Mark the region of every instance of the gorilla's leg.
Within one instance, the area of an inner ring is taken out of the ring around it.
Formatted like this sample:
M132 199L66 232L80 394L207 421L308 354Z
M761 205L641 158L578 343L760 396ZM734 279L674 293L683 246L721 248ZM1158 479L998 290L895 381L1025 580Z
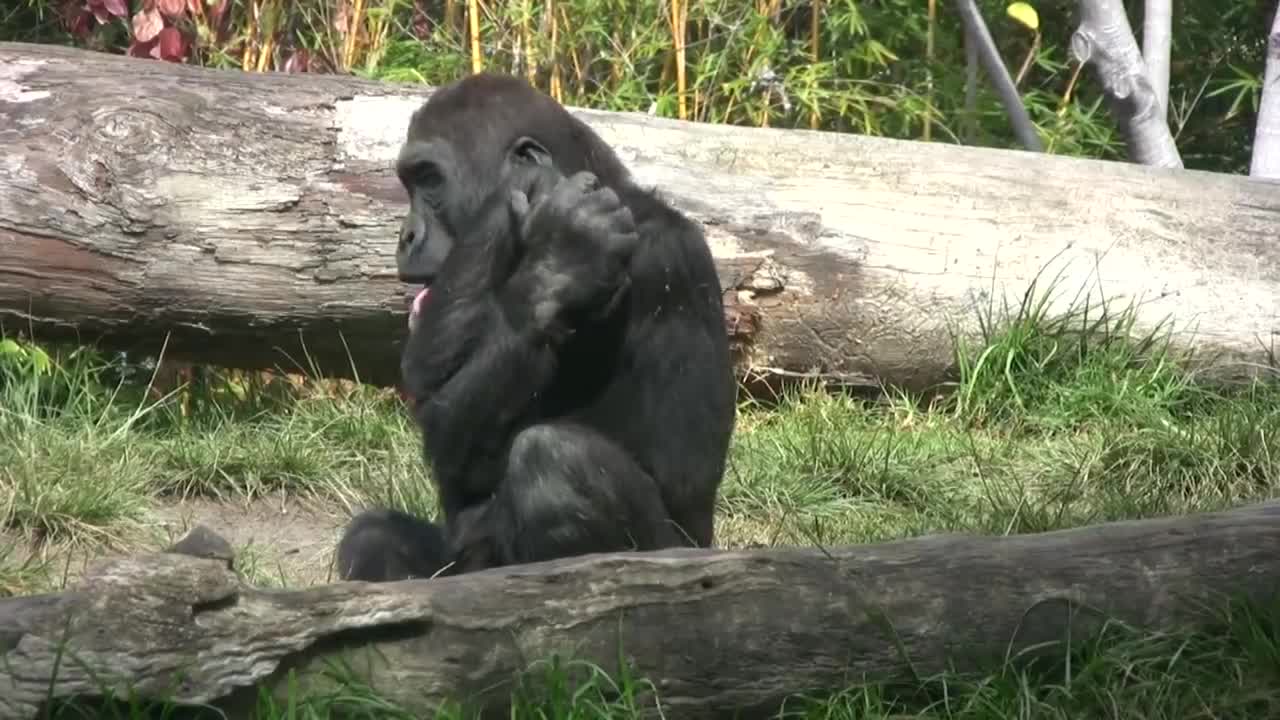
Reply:
M366 511L352 519L345 529L336 551L339 577L344 580L379 582L432 577L450 562L451 554L444 532L436 525L403 512L387 509L376 509Z
M684 534L671 521L655 482L625 451L595 430L569 422L554 422L526 428L513 439L504 480L488 505L482 522L477 522L489 536L491 559L501 564L518 564L598 552L646 550L685 545Z

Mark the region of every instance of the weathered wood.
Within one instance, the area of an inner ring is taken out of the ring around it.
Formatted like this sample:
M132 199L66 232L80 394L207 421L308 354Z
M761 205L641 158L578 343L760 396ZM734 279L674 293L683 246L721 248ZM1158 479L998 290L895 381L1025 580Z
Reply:
M906 668L900 646L918 673L967 668L1065 637L1084 638L1108 617L1150 628L1171 629L1203 618L1204 605L1232 597L1271 602L1280 579L1280 501L1218 513L1117 523L1050 533L1004 537L941 535L867 546L743 551L686 550L589 556L448 578L377 585L342 583L302 590L270 591L241 586L208 532L187 545L197 557L166 554L142 555L102 565L67 593L0 601L0 720L30 717L45 699L98 694L102 684L192 703L219 701L257 683L283 685L281 667L300 671L304 689L324 688L324 666L343 655L358 679L425 718L444 699L483 702L500 711L515 675L558 653L618 672L619 644L631 671L654 682L668 717L691 718L766 711L796 692L838 689L851 678L902 679ZM174 687L172 672L185 671L184 682Z
M246 74L42 46L0 43L0 319L8 328L156 351L170 332L169 352L233 366L285 365L347 375L351 361L368 382L394 383L405 325L405 287L393 277L393 239L405 197L389 170L410 113L430 89L331 76ZM1224 358L1265 364L1280 327L1280 191L1262 180L1024 153L813 132L682 123L639 115L578 110L620 153L637 174L703 223L714 246L745 371L818 374L856 384L928 385L942 378L952 361L950 331L974 335L980 310L1017 302L1034 278L1059 278L1056 311L1087 297L1141 302L1137 331L1147 331L1171 315L1180 337Z

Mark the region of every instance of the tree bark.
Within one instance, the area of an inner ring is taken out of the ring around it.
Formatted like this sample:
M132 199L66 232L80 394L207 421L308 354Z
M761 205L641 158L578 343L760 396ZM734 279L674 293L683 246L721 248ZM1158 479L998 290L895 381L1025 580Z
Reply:
M342 583L300 590L267 591L241 585L230 568L228 544L202 528L167 554L142 555L102 564L65 593L0 600L0 720L32 717L45 699L92 698L103 686L188 703L227 702L258 684L282 693L293 682L284 671L297 670L302 692L329 689L318 673L343 658L359 681L426 718L444 700L479 702L501 712L515 675L552 656L589 661L615 675L624 656L634 676L654 682L668 717L759 716L797 692L837 690L851 678L902 681L909 667L923 676L949 667L964 672L1043 643L1085 638L1108 618L1163 631L1203 620L1203 606L1232 596L1260 603L1273 601L1280 564L1280 501L1218 513L1115 523L1041 534L1003 537L940 535L867 546L745 551L686 550L586 556L449 578L384 584ZM181 669L186 680L174 688L172 675Z
M1172 40L1172 0L1145 0L1143 17L1142 54L1148 78L1157 103L1160 116L1167 122L1171 48Z
M1071 40L1072 53L1080 63L1090 63L1102 87L1112 116L1126 140L1129 157L1139 164L1172 168L1184 167L1169 128L1164 106L1147 73L1145 63L1130 26L1122 0L1080 0L1081 21Z
M0 44L0 321L6 330L156 353L168 337L167 352L203 362L240 367L299 368L393 385L406 319L406 287L394 278L393 245L406 198L390 169L410 115L430 89L332 76L240 73L36 45ZM1036 277L1058 279L1049 313L1090 302L1091 322L1099 300L1138 304L1137 333L1171 319L1177 343L1246 370L1267 364L1279 325L1280 249L1274 242L1280 199L1270 186L1244 178L998 150L814 132L687 123L635 114L574 110L615 146L637 175L703 224L714 250L728 306L726 321L744 376L811 376L859 386L925 388L949 377L954 334L973 339L981 329L979 313L1016 304Z

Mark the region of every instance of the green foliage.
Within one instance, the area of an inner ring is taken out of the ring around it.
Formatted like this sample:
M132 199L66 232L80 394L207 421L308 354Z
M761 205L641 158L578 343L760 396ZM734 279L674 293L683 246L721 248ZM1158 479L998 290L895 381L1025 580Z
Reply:
M997 98L981 74L969 106L963 32L948 3L940 1L932 23L921 0L752 0L679 0L688 20L673 29L669 0L636 2L613 0L501 0L484 4L474 48L463 0L443 0L430 6L405 0L191 0L24 0L0 14L0 38L76 43L96 49L250 71L351 72L384 80L441 84L470 71L474 51L485 68L525 75L566 103L604 109L680 114L674 37L684 38L686 117L707 122L798 127L999 147L1017 147ZM1169 121L1187 167L1237 173L1246 172L1260 88L1268 6L1264 3L1229 2L1180 5L1174 25ZM1025 3L1038 18L1038 32L1010 14L1008 0L982 0L978 3L1012 73L1027 65L1018 87L1050 153L1123 160L1123 145L1103 107L1091 70L1078 77L1067 52L1075 21L1075 3L1065 0ZM1131 3L1131 26L1141 29L1140 3Z

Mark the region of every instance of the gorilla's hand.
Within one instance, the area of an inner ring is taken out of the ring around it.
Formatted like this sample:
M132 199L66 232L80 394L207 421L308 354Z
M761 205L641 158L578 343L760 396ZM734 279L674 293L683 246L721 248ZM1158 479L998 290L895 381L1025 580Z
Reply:
M640 239L630 211L611 188L600 186L596 176L588 172L580 172L561 181L542 197L530 197L517 189L512 192L511 209L518 226L526 257L518 271L527 287L534 323L540 330L567 329L582 319L597 317L608 313L628 286L627 265Z
M528 233L529 211L531 206L540 206L556 187L567 180L554 166L540 165L532 165L523 167L514 172L505 186L508 194L508 205L511 216L513 230L523 247L528 247Z

